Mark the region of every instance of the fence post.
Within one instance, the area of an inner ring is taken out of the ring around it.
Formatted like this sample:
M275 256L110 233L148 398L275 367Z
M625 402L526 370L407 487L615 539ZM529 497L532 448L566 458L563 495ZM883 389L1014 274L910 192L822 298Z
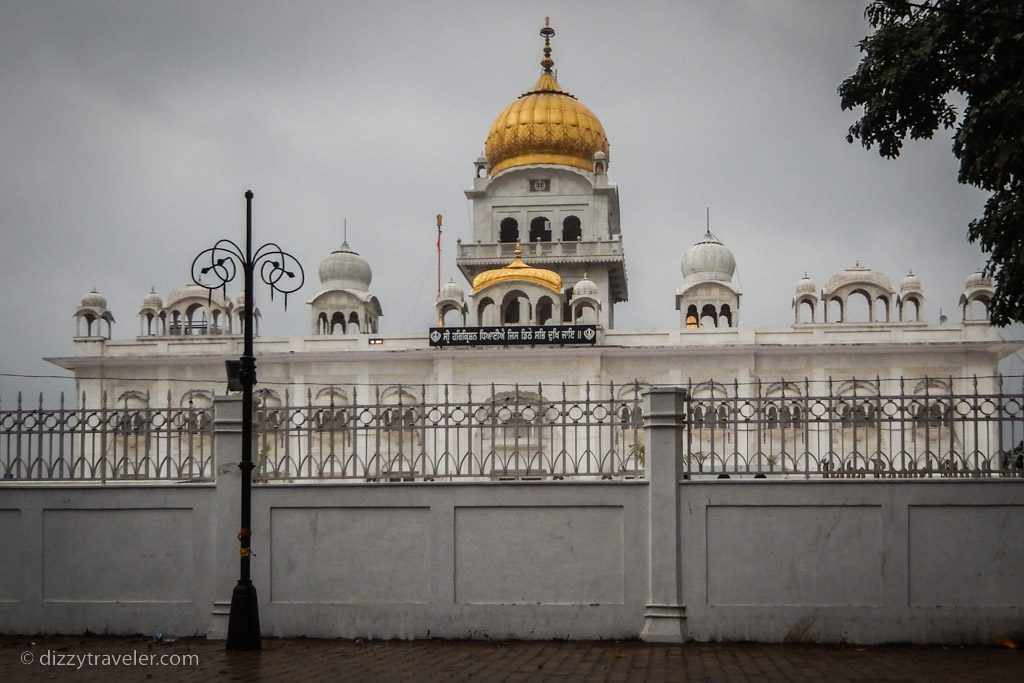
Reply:
M213 442L214 476L216 489L213 510L214 538L212 579L214 583L212 592L215 598L207 633L207 639L225 640L227 636L232 591L237 580L238 558L238 522L240 515L241 471L239 467L242 445L242 399L240 395L214 397Z
M649 592L641 638L648 642L683 642L687 639L686 610L682 602L683 591L680 561L680 537L679 484L684 445L687 391L680 387L653 387L644 394L645 465L649 494Z

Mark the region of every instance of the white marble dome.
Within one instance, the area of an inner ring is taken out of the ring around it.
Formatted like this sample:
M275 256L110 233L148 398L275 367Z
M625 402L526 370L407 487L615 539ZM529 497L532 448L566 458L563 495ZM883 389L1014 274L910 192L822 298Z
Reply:
M457 284L454 281L450 280L442 287L439 299L443 300L448 299L459 301L463 301L465 297L464 290Z
M910 272L901 282L900 289L901 293L918 292L922 292L922 285L919 277Z
M816 286L813 280L805 273L803 277L798 281L795 288L798 295L803 294L816 294L817 290Z
M106 298L97 292L98 291L94 289L82 297L81 304L82 307L102 308L106 308L107 304Z
M892 293L893 289L890 279L885 274L863 266L857 265L832 276L825 286L825 291L833 292L844 286L854 284L870 284Z
M573 296L584 296L596 298L598 297L599 291L597 285L585 275L573 286Z
M692 246L682 258L681 268L685 283L697 280L710 280L731 282L736 266L735 258L732 253L718 238L708 231L701 241Z
M991 287L992 283L991 278L986 276L982 271L977 271L969 275L965 283L965 289L970 289L978 287Z
M152 287L150 292L146 294L142 302L142 308L148 308L157 310L162 309L163 303L161 298Z
M213 290L208 289L198 284L191 283L182 287L174 289L169 292L166 307L171 308L176 304L184 300L197 298L210 301L220 307L227 307L228 301L223 294L223 290L218 288Z
M344 242L339 249L333 252L322 261L319 268L319 275L321 283L337 289L346 289L368 292L372 278L372 271L367 261L361 257L349 247L348 243Z

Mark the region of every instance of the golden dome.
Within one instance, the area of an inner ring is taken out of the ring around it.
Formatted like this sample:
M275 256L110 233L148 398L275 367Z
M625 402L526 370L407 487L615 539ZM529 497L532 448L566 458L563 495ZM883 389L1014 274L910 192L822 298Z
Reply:
M543 72L531 91L521 95L498 115L491 127L485 143L485 153L493 176L509 168L533 164L555 164L572 166L589 171L593 170L593 156L598 150L608 155L609 145L604 129L596 116L570 93L563 91L552 71L553 61L550 56L550 38L555 31L546 25L540 32L545 39L544 58L541 62Z
M562 279L556 272L530 266L521 260L521 247L517 244L515 248L515 258L507 266L482 272L475 277L472 283L472 293L476 294L486 288L499 283L513 281L528 282L546 287L556 293L561 293Z

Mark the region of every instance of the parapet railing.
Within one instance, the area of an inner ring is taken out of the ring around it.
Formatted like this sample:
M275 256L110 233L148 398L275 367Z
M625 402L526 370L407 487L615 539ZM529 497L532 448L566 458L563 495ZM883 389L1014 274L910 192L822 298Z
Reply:
M751 476L770 478L791 477L814 478L1024 477L1024 400L1020 378L981 378L862 379L721 385L712 382L688 385L686 443L683 467L684 478Z
M0 479L5 480L82 480L105 481L154 480L213 480L213 409L208 407L152 408L108 405L105 394L96 408L68 408L62 393L58 408L44 408L41 395L37 407L25 406L19 393L14 410L0 410ZM83 394L80 405L89 405Z
M621 240L606 240L594 242L558 241L523 242L519 244L523 258L568 257L576 256L585 257L597 256L614 257L621 257L623 250ZM512 259L516 243L511 243L487 244L460 243L457 248L459 258L489 260Z

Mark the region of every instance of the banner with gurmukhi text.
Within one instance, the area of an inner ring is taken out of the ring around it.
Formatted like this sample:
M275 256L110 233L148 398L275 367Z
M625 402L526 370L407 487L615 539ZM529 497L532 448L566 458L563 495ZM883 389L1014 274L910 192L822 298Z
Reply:
M597 335L596 325L560 325L556 326L499 326L477 327L431 327L429 333L429 345L435 347L501 345L592 345L596 343Z

